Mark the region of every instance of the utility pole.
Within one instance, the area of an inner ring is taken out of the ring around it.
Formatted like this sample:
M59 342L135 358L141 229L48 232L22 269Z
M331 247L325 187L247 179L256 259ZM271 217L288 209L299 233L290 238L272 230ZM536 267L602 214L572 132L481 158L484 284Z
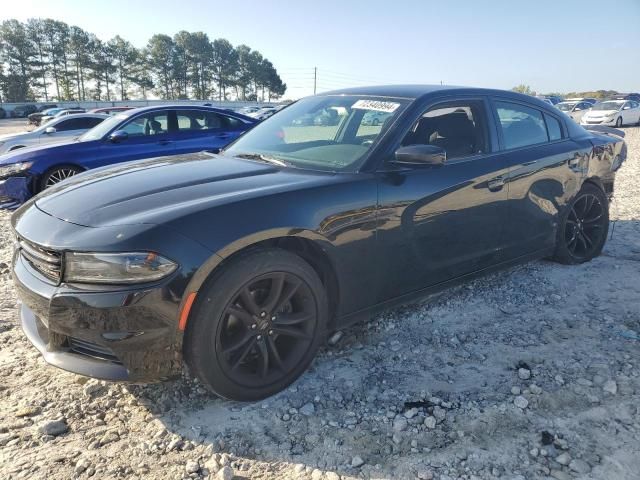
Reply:
M314 81L313 94L316 95L317 76L317 67L314 67Z

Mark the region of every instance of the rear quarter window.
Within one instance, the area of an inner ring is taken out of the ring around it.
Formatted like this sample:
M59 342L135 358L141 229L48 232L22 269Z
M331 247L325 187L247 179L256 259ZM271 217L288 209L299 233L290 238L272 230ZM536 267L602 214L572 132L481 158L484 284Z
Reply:
M546 123L548 135L550 141L554 141L559 140L563 138L561 125L559 121L554 117L545 113L544 118Z
M495 105L500 128L502 132L503 141L505 149L511 149L535 145L548 142L547 128L541 111L524 105L509 102L497 101Z

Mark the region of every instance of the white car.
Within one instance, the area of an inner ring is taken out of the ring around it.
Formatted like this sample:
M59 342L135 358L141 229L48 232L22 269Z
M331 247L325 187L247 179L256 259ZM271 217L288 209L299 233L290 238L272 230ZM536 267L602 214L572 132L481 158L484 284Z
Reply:
M554 106L571 117L575 121L579 124L584 114L592 108L592 103L585 101L562 101Z
M104 119L109 118L109 115L99 114L86 114L82 113L63 116L53 119L48 123L28 132L4 135L0 136L0 155L19 148L64 142L69 141L101 123Z
M581 125L602 125L620 127L624 125L640 124L640 103L632 100L609 100L598 103L587 113L582 118Z

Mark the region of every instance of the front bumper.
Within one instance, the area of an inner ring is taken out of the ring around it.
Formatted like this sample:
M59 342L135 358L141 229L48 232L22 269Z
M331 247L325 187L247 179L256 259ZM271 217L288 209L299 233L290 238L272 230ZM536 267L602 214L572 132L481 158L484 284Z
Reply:
M42 354L46 362L68 371L86 376L115 381L148 382L158 381L177 376L181 370L181 338L176 329L176 306L165 287L160 285L149 288L107 291L88 291L64 284L53 285L37 271L16 250L13 263L14 281L22 304L20 314L22 327L27 337Z
M0 180L0 208L15 208L25 202L32 197L31 185L33 184L32 178L23 176L15 176Z
M615 117L612 119L588 119L583 118L581 122L580 121L581 125L598 125L611 126L615 126L616 119Z

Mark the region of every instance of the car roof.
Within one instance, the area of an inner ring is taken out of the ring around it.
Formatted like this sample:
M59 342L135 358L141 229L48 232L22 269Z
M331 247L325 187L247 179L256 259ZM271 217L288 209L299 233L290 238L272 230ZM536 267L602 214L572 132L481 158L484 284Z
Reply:
M145 106L122 111L117 114L120 116L124 116L128 117L142 113L170 109L186 109L203 110L236 117L247 121L255 123L256 119L222 108L199 105L171 104L166 104L162 105Z
M57 123L60 122L65 121L69 119L76 118L100 118L105 119L110 118L110 115L97 113L78 113L74 114L71 114L64 116L56 118L51 124L51 125L55 124L53 122Z
M340 95L358 95L378 97L383 97L416 100L434 93L443 94L447 93L465 95L495 95L528 101L535 99L536 104L538 102L548 105L548 104L534 97L516 92L504 90L450 85L406 84L408 85L385 85L357 87L330 91L319 94L319 96Z

